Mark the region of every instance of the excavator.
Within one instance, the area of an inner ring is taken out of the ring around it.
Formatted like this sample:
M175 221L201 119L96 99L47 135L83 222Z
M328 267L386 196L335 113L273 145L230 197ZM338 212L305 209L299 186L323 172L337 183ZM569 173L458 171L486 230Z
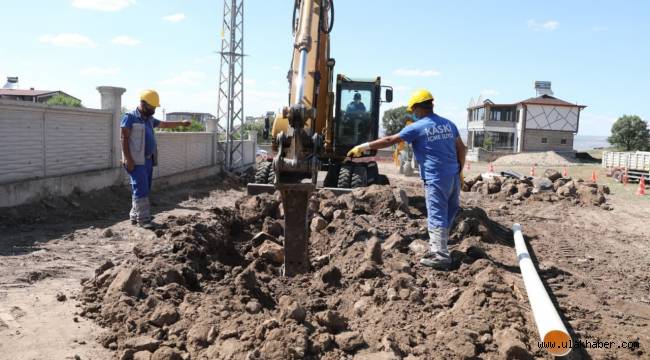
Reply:
M387 178L379 173L376 161L368 160L376 155L376 150L367 151L361 159L349 160L345 156L354 145L378 139L380 106L384 102L391 102L393 97L393 87L382 85L380 76L373 79L354 79L342 74L334 75L335 59L330 56L330 36L334 23L334 0L294 0L293 23L294 46L291 67L288 75L289 85L289 104L276 115L270 130L270 121L266 120L264 133L272 136L273 157L257 164L255 183L248 185L248 194L279 191L284 212L285 227L283 272L285 276L292 276L310 271L308 252L308 200L318 184L318 171L327 171L322 185L338 194L348 192L353 188L387 183Z

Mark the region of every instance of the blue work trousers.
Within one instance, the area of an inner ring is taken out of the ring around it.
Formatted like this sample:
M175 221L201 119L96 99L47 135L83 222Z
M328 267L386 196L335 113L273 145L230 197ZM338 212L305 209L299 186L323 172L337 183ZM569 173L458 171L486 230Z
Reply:
M133 199L139 199L148 197L152 186L153 163L153 159L146 159L144 165L136 165L132 171L127 173L129 174L132 191L132 195Z
M146 159L144 165L136 165L131 172L126 171L130 176L132 192L132 207L130 213L130 219L139 223L145 223L151 220L150 211L150 205L148 196L150 192L152 185L153 163L153 159Z
M443 228L448 229L451 227L459 209L460 195L460 181L458 173L447 176L443 176L430 180L426 180L424 184L426 200L426 205L428 216L428 229Z

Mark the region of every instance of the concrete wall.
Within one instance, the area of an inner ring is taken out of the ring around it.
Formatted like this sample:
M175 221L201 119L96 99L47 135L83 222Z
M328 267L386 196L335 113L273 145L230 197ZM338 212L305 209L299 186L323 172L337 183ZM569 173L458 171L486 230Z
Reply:
M116 185L128 185L128 176L121 166L121 149L119 133L122 88L100 87L102 110L56 107L39 104L0 100L0 193L0 207L14 206L38 200L47 196L67 196L76 189L84 192ZM222 170L227 145L218 141L217 133L178 133L156 132L159 151L159 164L154 170L155 187L174 184L217 174ZM241 156L233 160L232 168L242 170L255 164L256 136L241 143Z
M523 151L544 151L571 152L573 151L573 146L574 134L570 132L551 130L543 130L525 129L524 136ZM547 138L547 143L542 143L542 138ZM561 144L561 139L566 139L566 144Z
M93 170L112 168L111 129L112 114L108 111L64 107L25 102L0 100L0 155L0 183L47 177Z

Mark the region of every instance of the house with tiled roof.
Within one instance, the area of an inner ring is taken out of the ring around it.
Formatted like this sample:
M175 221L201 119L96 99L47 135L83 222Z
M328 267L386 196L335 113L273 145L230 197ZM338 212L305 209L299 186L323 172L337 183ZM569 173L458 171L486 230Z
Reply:
M548 89L544 91L538 91L538 96L514 103L508 104L497 104L488 99L476 104L471 104L467 109L467 119L469 158L476 160L484 160L480 155L481 151L496 154L501 154L525 152L552 151L563 153L573 152L573 139L579 128L580 112L587 106L568 102L552 96L548 82Z
M63 95L80 101L79 99L59 90L38 90L33 88L25 89L18 89L18 77L8 77L7 82L0 90L0 99L5 100L11 100L24 101L38 103L45 103L51 98L57 95Z

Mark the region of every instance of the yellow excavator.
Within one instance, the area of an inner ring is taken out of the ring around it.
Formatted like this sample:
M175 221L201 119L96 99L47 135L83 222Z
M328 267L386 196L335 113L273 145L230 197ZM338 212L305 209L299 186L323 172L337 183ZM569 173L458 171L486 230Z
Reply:
M330 36L334 22L334 0L295 0L293 17L294 47L291 68L288 78L290 87L288 105L275 117L271 130L269 120L264 133L272 136L274 158L258 163L254 184L248 184L248 194L280 191L285 215L284 262L284 276L291 276L309 271L307 206L309 198L317 186L319 171L327 171L322 185L337 193L348 192L353 188L387 183L387 178L379 174L377 163L366 159L375 156L376 150L367 151L362 158L349 162L345 155L355 145L377 139L379 132L379 118L381 102L392 102L393 90L391 86L382 86L380 76L370 80L354 79L340 74L334 77L335 60L330 55Z

